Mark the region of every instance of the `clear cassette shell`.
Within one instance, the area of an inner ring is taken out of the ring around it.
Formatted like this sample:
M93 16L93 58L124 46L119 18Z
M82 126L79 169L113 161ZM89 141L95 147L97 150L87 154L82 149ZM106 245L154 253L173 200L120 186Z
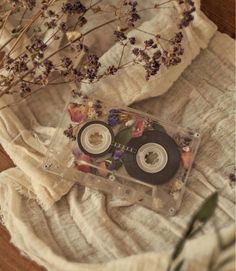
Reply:
M197 132L171 124L147 114L127 107L119 107L83 96L75 91L73 97L66 107L65 111L51 143L43 165L44 169L65 179L75 181L83 185L115 196L128 201L133 204L139 204L156 211L168 215L173 215L177 212L181 205L184 190L200 141L200 136ZM83 174L87 174L85 179Z

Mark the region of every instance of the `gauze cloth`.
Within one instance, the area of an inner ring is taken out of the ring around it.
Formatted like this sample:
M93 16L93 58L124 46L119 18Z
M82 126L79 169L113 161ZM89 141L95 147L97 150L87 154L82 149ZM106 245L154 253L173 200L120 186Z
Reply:
M128 271L166 271L170 259L170 255L184 231L192 215L206 197L215 191L219 191L219 203L213 218L195 238L188 242L181 257L185 261L180 271L207 271L212 270L231 271L235 269L234 255L235 249L235 183L229 179L234 172L235 121L234 116L235 71L234 54L235 41L227 36L216 32L207 49L203 50L200 54L173 85L168 92L160 97L150 99L134 105L134 107L184 126L199 130L202 136L202 141L188 182L181 209L175 217L167 218L138 205L129 205L128 203L81 186L75 184L70 191L51 207L46 210L39 205L31 195L27 195L28 183L41 182L39 175L33 175L32 179L28 179L19 167L8 170L0 174L0 202L2 217L5 224L11 235L11 241L19 248L23 255L27 256L51 271L84 271L88 270L105 271L123 270ZM38 134L50 134L53 129L46 128L42 125L38 130ZM24 154L23 158L34 153L38 157L38 153L29 148L29 153ZM220 239L224 249L220 245L216 231L220 231ZM37 140L46 143L46 138L38 136ZM28 134L24 134L25 141L30 143ZM47 116L47 110L36 117ZM59 184L55 183L59 188L67 181L63 181ZM48 99L55 97L49 94ZM20 185L25 180L25 186ZM35 101L36 105L42 101ZM34 105L30 108L33 112Z

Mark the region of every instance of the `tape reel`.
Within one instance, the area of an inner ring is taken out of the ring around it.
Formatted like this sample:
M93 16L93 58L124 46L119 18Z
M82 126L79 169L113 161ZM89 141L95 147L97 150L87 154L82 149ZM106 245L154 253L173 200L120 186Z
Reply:
M108 153L111 149L113 144L114 139L114 135L113 131L107 124L102 121L90 121L85 124L80 130L77 137L77 141L81 151L88 155L92 157L101 157Z
M123 158L124 165L129 175L135 178L146 182L150 184L160 184L164 183L168 181L174 176L178 169L180 164L180 153L177 145L171 137L165 133L157 131L145 131L141 137L137 138L132 138L126 146L136 149L137 151L135 154L127 152L124 153Z

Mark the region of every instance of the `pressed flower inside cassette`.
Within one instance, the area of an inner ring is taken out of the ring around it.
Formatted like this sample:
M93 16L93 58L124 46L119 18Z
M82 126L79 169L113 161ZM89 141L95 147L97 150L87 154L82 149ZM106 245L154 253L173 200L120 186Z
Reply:
M184 129L157 119L144 113L136 111L130 108L122 108L106 104L98 100L94 100L76 94L73 100L67 105L67 110L51 146L46 163L54 161L54 166L50 166L50 171L66 178L76 180L82 184L116 196L134 203L138 203L151 209L172 215L179 209L183 194L183 190L193 162L199 142L199 134L189 129ZM81 172L93 174L93 178L86 181L81 177ZM73 155L73 161L71 164L71 155ZM65 161L69 162L67 167Z

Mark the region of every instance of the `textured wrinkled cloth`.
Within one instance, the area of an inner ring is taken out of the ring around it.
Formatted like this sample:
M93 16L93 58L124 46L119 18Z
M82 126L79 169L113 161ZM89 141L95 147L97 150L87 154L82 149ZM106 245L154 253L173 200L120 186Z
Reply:
M220 193L219 202L214 219L204 227L204 231L200 233L198 237L188 242L183 252L184 265L181 270L196 271L214 270L231 271L235 269L234 255L235 227L235 183L231 182L229 176L234 173L234 146L235 138L234 107L235 77L234 49L235 41L223 34L217 32L208 46L184 72L166 94L156 98L152 98L134 105L134 107L184 126L199 130L202 136L201 144L188 182L181 209L175 217L166 218L141 206L133 205L78 185L74 185L69 193L47 210L43 210L33 198L22 196L22 188L17 180L24 177L19 168L10 169L0 174L0 204L4 222L11 235L13 243L26 255L49 270L57 271L74 270L131 270L166 271L170 254L183 232L191 216L205 198L216 190ZM215 232L215 227L219 228L221 238L227 248L222 252L219 245L219 241ZM37 134L51 134L53 129L41 127ZM45 143L47 139L38 136L38 140Z
M44 209L47 209L68 192L74 183L66 181L62 182L56 177L50 174L45 174L41 169L41 165L47 150L47 144L51 137L57 124L63 110L64 104L73 85L61 85L56 87L49 87L44 89L20 105L0 111L0 142L17 167L12 174L13 178L17 179L16 184L18 191L25 195L29 195L37 200ZM145 80L144 70L140 65L121 70L116 76L111 76L90 87L85 84L82 87L84 91L90 92L95 90L96 95L101 99L105 98L117 104L130 104L135 101L160 95L167 91L168 89L184 70L199 53L201 49L206 48L209 41L216 30L216 26L209 20L205 16L200 10L199 1L195 1L197 10L194 14L195 18L189 27L183 30L184 36L184 46L185 52L181 64L170 69L165 68L161 69L157 76L153 77L147 82ZM143 30L147 30L154 33L159 33L165 37L172 37L176 30L176 12L180 12L179 7L175 2L171 2L166 6L142 15L142 20L140 20L138 27ZM119 61L119 57L122 46L118 45L114 45L114 41L111 37L115 27L107 24L106 28L94 32L90 37L86 37L86 44L90 46L95 52L100 52L103 65L108 67L111 60L114 64ZM93 26L101 24L109 19L109 15L90 16L91 22L85 25L85 31L89 29ZM142 41L151 37L145 36L142 32L137 32L137 46L141 45ZM145 9L156 1L140 1L140 9ZM54 51L56 47L61 45L56 43L54 48L48 47L49 53ZM117 4L117 1L109 0L102 1L106 3ZM6 39L10 33L5 32L3 37ZM0 99L0 108L3 104L5 99ZM5 42L1 39L0 44ZM133 32L127 35L132 36ZM24 40L27 42L27 35ZM45 36L45 41L49 38ZM20 53L23 48L19 48ZM125 54L124 59L127 58Z

